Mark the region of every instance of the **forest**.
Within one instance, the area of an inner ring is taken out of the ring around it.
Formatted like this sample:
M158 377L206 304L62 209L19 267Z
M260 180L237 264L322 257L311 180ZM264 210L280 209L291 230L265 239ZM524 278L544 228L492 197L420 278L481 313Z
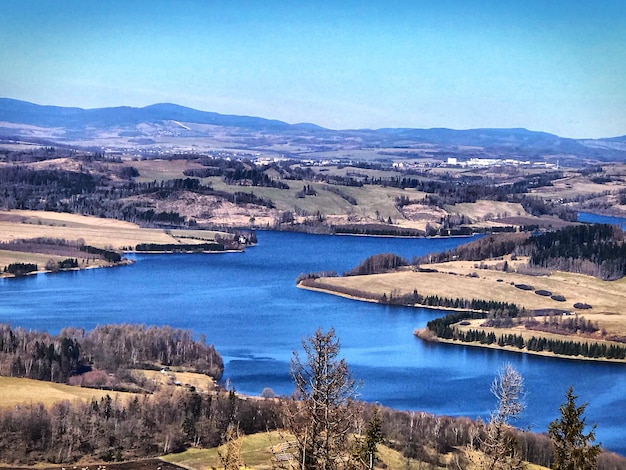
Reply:
M63 329L58 336L17 328L5 324L0 326L0 376L22 377L64 383L74 376L84 375L83 385L89 385L89 379L98 380L96 386L101 387L102 374L95 374L95 370L114 375L115 380L106 380L110 388L118 390L135 389L139 386L128 372L130 368L158 369L171 366L187 368L220 379L223 369L223 361L212 345L206 345L204 336L195 341L192 332L168 327L158 327L128 324L99 326L90 331L72 328Z
M615 280L626 276L626 239L624 233L619 227L605 224L578 224L551 231L542 231L534 234L522 233L490 235L447 252L431 255L414 260L416 264L438 263L454 260L464 260L477 261L498 258L508 255L529 257L528 267L533 267L585 274L597 277L604 280Z
M307 462L306 468L323 468L323 461L335 463L324 468L364 469L377 460L377 444L383 444L400 452L406 464L437 468L451 461L460 469L470 468L477 454L494 463L494 468L511 468L500 466L517 458L549 467L560 456L553 449L559 438L557 433L539 433L516 429L507 422L512 416L502 409L502 396L494 392L494 413L489 421L440 416L418 411L401 411L355 400L358 385L344 359L339 356L340 346L332 328L328 333L320 330L303 341L303 356L294 351L291 367L295 393L288 397L277 397L268 389L258 398L241 396L231 389L202 390L191 387L163 387L150 391L145 390L126 400L112 392L100 399L71 402L66 400L47 406L33 402L0 410L0 458L3 464L72 464L88 456L89 461L112 462L157 456L190 448L210 448L226 443L226 452L238 453L237 447L227 445L243 435L280 429L296 438L294 452ZM219 355L202 340L194 341L189 331L133 325L107 325L88 332L67 328L57 337L2 326L3 375L12 364L32 360L32 372L38 361L54 365L56 380L79 373L88 363L106 368L176 364L218 375L222 369L208 366L209 358L218 363ZM581 434L582 443L590 450L587 458L603 470L626 468L626 459L601 450L590 434ZM493 379L498 390L511 392L515 401L521 389L511 387L507 378L523 380L516 371L505 368ZM223 455L224 460L242 462L241 455ZM493 438L494 425L501 437ZM554 420L555 429L564 424Z

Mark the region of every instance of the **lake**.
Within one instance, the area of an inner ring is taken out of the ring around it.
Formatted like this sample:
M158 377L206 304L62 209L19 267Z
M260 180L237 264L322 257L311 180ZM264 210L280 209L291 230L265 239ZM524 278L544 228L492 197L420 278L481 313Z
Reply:
M301 350L301 340L319 328L334 327L355 378L364 382L359 391L360 398L400 409L421 410L441 414L487 418L496 401L488 390L498 369L508 361L525 377L527 410L516 425L539 432L546 431L548 423L559 415L558 408L570 383L581 402L590 402L586 412L588 423L598 423L597 436L603 445L626 456L626 366L544 358L464 346L425 343L413 336L413 330L443 313L429 309L382 306L299 289L294 284L298 274L322 270L347 271L372 254L394 252L406 258L449 249L469 240L464 238L412 239L314 235L278 232L258 232L258 245L239 253L177 255L129 255L137 262L130 266L0 280L0 322L56 333L64 326L92 328L98 324L127 322L174 326L203 333L225 358L224 379L240 393L259 394L267 386L279 394L289 394L294 389L289 377L289 360L294 350Z

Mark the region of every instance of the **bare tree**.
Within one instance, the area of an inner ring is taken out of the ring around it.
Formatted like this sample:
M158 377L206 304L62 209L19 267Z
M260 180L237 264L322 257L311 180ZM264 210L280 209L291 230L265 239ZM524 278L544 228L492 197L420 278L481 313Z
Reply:
M333 328L326 333L319 329L313 335L302 341L302 345L305 355L304 361L295 351L291 363L291 374L296 386L294 398L291 402L288 417L288 427L297 440L298 460L302 469L319 469L328 470L342 467L349 457L348 435L351 427L351 407L356 388L355 382L344 359L339 359L340 345Z
M221 449L218 450L218 456L222 465L223 465L224 470L238 470L244 467L244 463L241 454L241 450L242 440L236 425L232 423L230 423L227 429L225 437L226 441Z
M492 384L490 389L492 393L498 400L497 408L493 411L489 422L486 427L486 434L481 444L481 454L473 454L474 463L480 468L494 470L516 470L526 468L520 455L515 437L509 422L518 418L525 408L523 399L524 393L523 376L508 362L499 371Z

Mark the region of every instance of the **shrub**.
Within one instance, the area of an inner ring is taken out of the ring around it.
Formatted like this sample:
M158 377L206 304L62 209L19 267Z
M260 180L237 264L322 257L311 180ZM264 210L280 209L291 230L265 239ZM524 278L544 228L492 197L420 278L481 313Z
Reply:
M541 296L547 296L545 297L552 296L552 294L551 292L546 290L540 290L542 289L534 291L536 292L534 293Z
M514 284L515 287L522 290L526 290L528 291L533 290L535 289L531 286L526 284Z

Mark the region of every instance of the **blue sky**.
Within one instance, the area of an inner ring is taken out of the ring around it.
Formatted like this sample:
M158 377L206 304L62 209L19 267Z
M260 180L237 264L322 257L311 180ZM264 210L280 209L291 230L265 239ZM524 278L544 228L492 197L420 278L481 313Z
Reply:
M606 137L626 134L626 0L451 0L373 1L183 0L175 1L153 0L0 0L0 95L45 104L88 108L125 105L144 106L159 102L171 102L208 111L266 117L291 122L311 122L334 129L397 127L446 127L460 129L484 127L523 127L570 137Z

